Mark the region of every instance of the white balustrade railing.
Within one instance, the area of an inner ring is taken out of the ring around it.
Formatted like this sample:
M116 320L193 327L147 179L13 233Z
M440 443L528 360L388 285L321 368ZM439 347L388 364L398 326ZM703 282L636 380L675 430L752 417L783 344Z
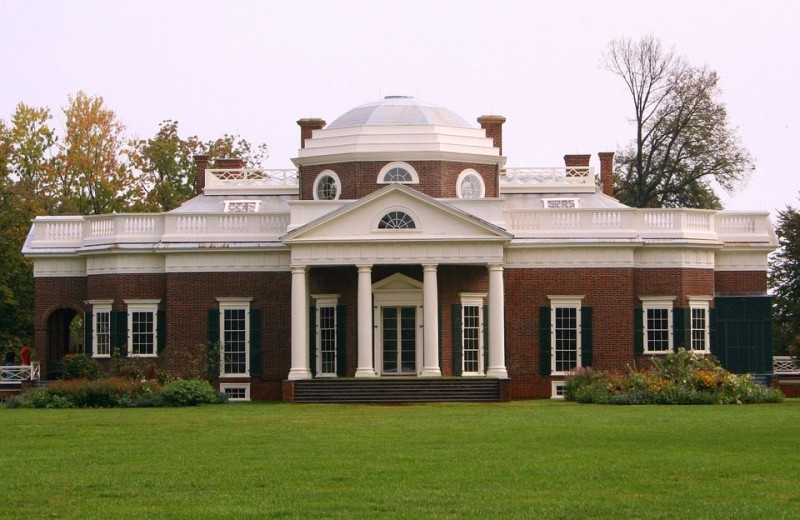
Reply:
M273 240L286 233L289 222L289 214L234 213L222 214L166 214L164 241L205 241L222 240L226 241L241 240Z
M773 374L795 374L800 375L800 364L797 360L790 356L773 356Z
M593 167L521 167L517 168L506 168L501 175L500 179L501 191L503 187L525 186L574 184L591 185L595 184L595 176Z
M235 190L244 192L255 189L264 189L289 188L296 189L299 185L299 177L297 169L206 169L205 174L205 188L206 192Z
M40 362L33 362L29 365L4 366L0 367L0 384L5 383L18 383L24 381L38 380L40 377Z

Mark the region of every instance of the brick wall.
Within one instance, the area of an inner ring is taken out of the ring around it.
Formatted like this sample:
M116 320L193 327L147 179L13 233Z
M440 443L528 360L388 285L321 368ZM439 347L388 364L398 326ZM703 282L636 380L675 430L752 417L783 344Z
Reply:
M482 176L486 190L485 196L489 198L498 197L498 181L495 165L440 161L412 161L408 162L416 171L419 177L419 184L410 184L409 186L433 198L456 198L456 182L460 173L467 168L472 168ZM300 168L300 199L305 200L312 200L314 182L318 174L324 170L333 170L339 177L342 187L341 199L359 199L386 186L377 182L379 171L391 161L362 161L358 162L329 164L312 166L304 166Z
M717 271L715 274L715 295L720 296L752 296L765 295L767 292L767 273L764 271Z
M63 309L69 309L82 316L86 309L84 302L87 298L85 277L44 277L34 279L35 300L34 305L34 343L32 347L35 353L35 358L40 361L42 377L46 377L48 373L48 354L47 350L48 328L48 321L53 312Z

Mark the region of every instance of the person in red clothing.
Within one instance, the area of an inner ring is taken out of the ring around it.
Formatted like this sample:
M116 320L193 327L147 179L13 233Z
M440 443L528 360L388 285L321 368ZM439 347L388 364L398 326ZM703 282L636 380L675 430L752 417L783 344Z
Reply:
M28 346L23 345L22 349L21 349L20 353L22 364L23 365L30 365L31 363L31 352Z

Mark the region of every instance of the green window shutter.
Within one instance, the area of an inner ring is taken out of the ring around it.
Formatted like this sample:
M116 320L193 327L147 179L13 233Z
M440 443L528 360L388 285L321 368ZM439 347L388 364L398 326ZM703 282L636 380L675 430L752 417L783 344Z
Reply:
M483 305L483 335L484 357L484 373L489 364L489 309L488 305Z
M252 309L251 307L249 320L250 358L250 377L261 377L263 372L262 333L262 313L261 309Z
M593 316L591 307L581 307L581 367L591 367L593 362L593 345L592 341L593 337L592 324L592 320Z
M209 344L220 343L220 311L217 309L209 309L207 312L207 339Z
M453 364L452 371L454 376L462 376L462 360L463 356L462 339L462 306L459 304L452 304L452 360Z
M336 310L336 324L337 328L336 332L337 350L336 354L337 366L337 377L347 377L346 342L346 305L337 305Z
M643 354L644 350L644 345L643 332L644 328L643 319L643 308L634 308L634 325L633 329L634 337L634 354L639 355Z
M547 376L551 375L551 308L549 307L540 307L539 312L540 325L539 329L540 357L540 375Z
M709 308L709 324L710 346L710 350L713 356L719 357L717 332L716 325L716 308Z
M84 315L84 353L91 356L92 354L93 348L92 338L93 340L93 313L87 311Z
M112 346L112 352L114 348L119 348L120 356L125 357L128 355L128 347L127 343L128 337L128 325L127 323L128 315L127 311L111 311L110 316L111 348Z
M438 352L438 365L441 370L442 364L442 307L440 304L437 309L438 313L437 323L438 327L438 346L437 344Z
M673 311L673 350L677 351L681 346L687 350L691 350L691 343L690 339L691 335L691 309L687 308L675 308Z
M162 355L166 346L166 310L158 310L156 315L157 321L156 325L157 343L157 351L158 355Z
M315 306L310 306L308 314L309 338L309 343L308 347L309 351L309 360L310 370L312 377L316 376L316 327L317 315Z
M220 361L220 313L219 309L207 309L207 357L206 364L207 378L212 379L218 378L221 372Z

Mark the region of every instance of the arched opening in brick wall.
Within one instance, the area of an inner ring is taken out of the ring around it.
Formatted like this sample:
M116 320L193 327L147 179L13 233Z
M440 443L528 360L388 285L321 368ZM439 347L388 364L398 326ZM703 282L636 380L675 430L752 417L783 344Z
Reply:
M57 379L61 377L63 372L62 358L69 353L83 352L83 317L76 310L69 308L62 308L52 312L47 320L47 336L46 343L47 347L46 374L47 379Z

